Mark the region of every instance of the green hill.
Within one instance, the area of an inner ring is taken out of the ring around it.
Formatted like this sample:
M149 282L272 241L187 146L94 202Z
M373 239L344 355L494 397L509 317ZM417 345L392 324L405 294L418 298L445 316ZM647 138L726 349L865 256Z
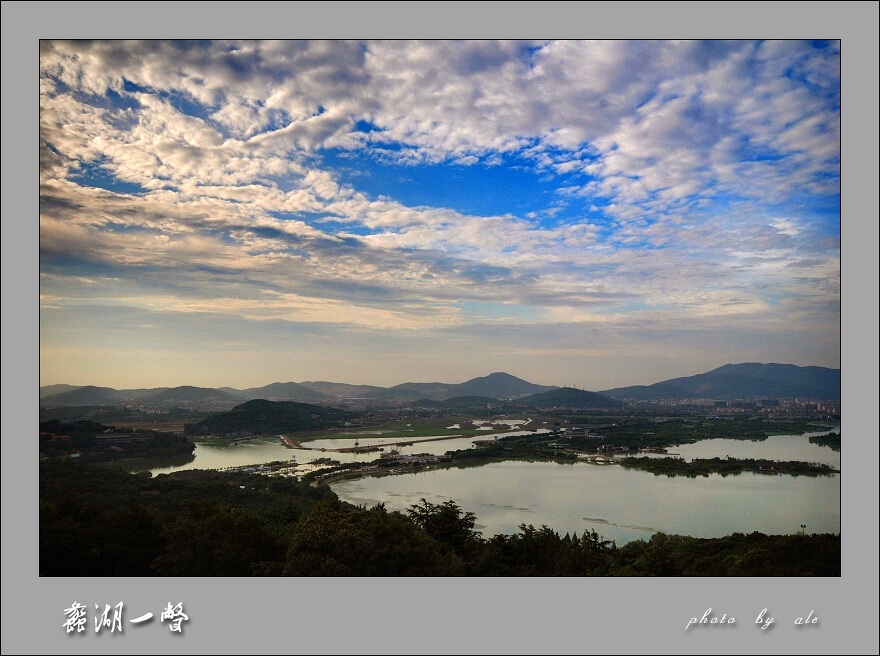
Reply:
M530 407L546 408L560 407L584 409L617 408L624 406L622 402L601 394L568 387L564 387L549 391L524 397L515 401L516 405L523 404Z
M187 427L187 433L193 435L248 433L258 435L266 435L305 430L315 430L339 427L359 414L328 407L295 402L275 402L264 400L252 400L234 407L230 411L212 414L196 424Z

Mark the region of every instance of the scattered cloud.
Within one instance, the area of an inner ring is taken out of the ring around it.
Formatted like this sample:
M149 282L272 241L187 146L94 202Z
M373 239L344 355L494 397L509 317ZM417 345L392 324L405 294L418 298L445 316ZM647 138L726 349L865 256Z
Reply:
M676 322L709 332L721 324L743 336L761 330L779 340L793 316L806 317L798 363L836 365L840 349L809 355L839 321L840 51L838 42L492 41L280 42L46 41L40 43L40 235L41 307L67 319L87 306L139 308L131 326L160 326L184 314L283 326L322 325L328 330L431 335L438 350L459 334L474 344L482 326L499 327L499 316L523 319L517 353L541 349L540 327L616 331L615 345L661 344ZM75 348L47 315L40 328L44 349ZM495 211L468 210L478 195Z

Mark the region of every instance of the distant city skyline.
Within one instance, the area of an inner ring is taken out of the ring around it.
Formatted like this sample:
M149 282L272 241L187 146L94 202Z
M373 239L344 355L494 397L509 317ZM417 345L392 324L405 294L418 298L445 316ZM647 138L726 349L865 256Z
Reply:
M40 59L40 384L94 385L121 388L190 386L248 388L276 382L317 380L386 386L409 382L460 382L502 370L534 383L600 390L704 373L727 363L764 362L840 368L840 49L837 41L542 41L316 42L42 41Z

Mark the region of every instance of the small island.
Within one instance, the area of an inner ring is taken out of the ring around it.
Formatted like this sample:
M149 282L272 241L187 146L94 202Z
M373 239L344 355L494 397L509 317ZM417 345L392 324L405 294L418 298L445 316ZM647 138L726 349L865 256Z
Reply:
M828 447L835 451L841 451L841 433L830 432L828 434L816 436L811 436L809 439L810 443L816 444L824 447Z
M624 467L644 470L659 475L697 477L716 473L724 476L746 472L753 472L772 475L781 474L792 475L823 476L836 474L840 471L824 464L798 461L781 461L729 458L694 459L688 462L681 458L653 458L647 457L620 458L617 463Z

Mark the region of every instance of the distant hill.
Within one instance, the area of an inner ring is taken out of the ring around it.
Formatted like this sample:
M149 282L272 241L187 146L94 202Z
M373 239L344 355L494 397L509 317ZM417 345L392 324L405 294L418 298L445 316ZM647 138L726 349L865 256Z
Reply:
M391 388L382 388L364 394L363 397L373 399L379 401L385 400L392 401L409 401L421 398L422 394L416 389L412 389L404 387L395 387Z
M257 435L273 435L281 433L305 430L315 430L338 427L360 414L327 407L294 402L276 402L264 400L253 400L236 406L229 411L216 413L189 427L187 432L194 435L215 434L249 433Z
M509 374L501 372L496 372L487 376L475 378L463 383L454 386L451 391L454 396L482 396L497 399L510 399L547 392L558 388L554 386L549 386L534 384Z
M603 391L600 393L613 398L639 400L657 400L668 399L679 400L688 398L687 393L683 389L674 386L668 383L657 383L653 385L642 385L619 388Z
M566 387L524 397L516 400L516 404L524 404L530 407L546 408L557 407L565 407L583 409L615 408L624 406L622 402L602 394Z
M72 391L79 389L81 386L62 384L56 384L39 387L39 394L40 398Z
M537 385L503 372L496 372L487 376L475 378L459 384L437 383L406 383L390 388L390 391L400 394L406 393L415 398L425 398L439 400L465 396L482 396L497 400L511 399L551 390L556 388L552 386Z
M368 385L360 385L322 381L305 381L298 384L304 387L324 395L329 398L339 399L340 398L355 398L374 399L393 398L393 394L386 388Z
M237 393L239 397L249 400L260 399L279 401L313 402L326 400L329 398L327 395L294 382L289 382L285 383L274 383L261 387L242 390Z
M487 376L475 378L460 384L436 382L423 383L409 382L386 388L367 385L354 385L324 381L303 381L300 385L334 398L353 398L379 400L421 401L425 399L440 400L466 396L481 396L496 400L510 399L554 389L554 387L534 384L506 373L497 372Z
M124 398L123 394L113 388L90 386L85 386L70 391L54 394L41 398L41 403L46 406L83 405L112 405L123 402Z
M167 391L172 388L163 387L159 388L147 388L125 389L119 391L126 399L131 399L137 401L139 401L145 397L150 397L160 393Z
M667 380L653 385L617 388L601 392L611 397L639 400L686 399L705 398L723 400L773 398L809 398L827 400L840 400L840 370L813 366L806 367L784 364L741 363L725 365L707 373Z
M41 398L57 405L108 405L131 401L149 405L201 404L232 403L237 401L258 399L314 403L353 398L376 401L415 401L421 399L441 400L465 396L481 396L496 400L511 399L550 390L555 387L534 384L506 373L496 372L487 376L475 378L458 384L436 382L426 383L409 382L387 388L377 386L317 381L274 383L265 386L240 390L228 387L218 388L203 388L188 386L170 388L114 390L107 388L60 386L41 387ZM100 395L94 390L105 390ZM72 394L68 398L62 394Z
M457 395L453 392L454 384L441 383L437 382L427 383L421 383L407 382L387 389L397 398L420 399L420 398L439 399L449 398Z
M235 397L241 398L242 390L237 389L235 388L223 386L223 387L216 388L227 393Z
M180 386L163 390L142 396L139 401L145 404L164 405L171 405L181 403L235 402L241 400L228 393L214 388L205 388L189 386Z

